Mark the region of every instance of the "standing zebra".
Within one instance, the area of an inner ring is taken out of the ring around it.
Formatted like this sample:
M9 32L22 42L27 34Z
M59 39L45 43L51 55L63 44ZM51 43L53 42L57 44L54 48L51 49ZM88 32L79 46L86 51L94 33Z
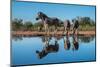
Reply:
M78 34L79 22L78 20L74 19L73 21L72 19L73 25L73 35L76 34L77 35Z
M39 18L42 22L46 33L47 35L47 31L49 34L49 27L50 25L54 25L55 27L55 31L57 31L57 26L59 26L59 24L60 20L57 18L53 18L49 17L45 14L42 12L38 12L37 15L36 20L39 20Z
M68 32L70 31L70 27L71 25L69 20L66 20L64 23L64 32L67 36L69 33Z

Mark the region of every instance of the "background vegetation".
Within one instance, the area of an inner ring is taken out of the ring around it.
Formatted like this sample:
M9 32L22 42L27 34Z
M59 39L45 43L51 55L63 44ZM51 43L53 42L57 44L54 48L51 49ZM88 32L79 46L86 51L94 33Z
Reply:
M43 25L41 21L39 22L34 23L34 24L30 21L23 21L23 19L20 19L17 18L13 19L11 23L13 24L11 24L12 26L12 31L44 31L44 29ZM89 17L75 17L77 18L73 18L78 20L80 25L79 26L79 30L81 31L90 30L88 31L92 30L96 30L95 29L96 22L94 21ZM59 23L60 25L59 27L58 25L58 30L63 30L64 28L64 27L63 23ZM50 31L54 30L54 26L52 25L53 26L49 26ZM72 26L71 24L71 29L73 24L72 22L71 22ZM74 19L70 20L72 21Z

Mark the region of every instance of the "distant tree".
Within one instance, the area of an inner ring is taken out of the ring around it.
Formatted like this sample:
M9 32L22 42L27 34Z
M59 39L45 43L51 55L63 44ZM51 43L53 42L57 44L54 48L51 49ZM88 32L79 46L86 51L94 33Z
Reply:
M44 31L44 26L42 22L42 21L37 22L33 24L31 21L23 22L23 20L21 19L16 18L12 20L12 25L11 23L12 27L12 31L34 31L32 30L39 31ZM95 21L94 21L89 17L78 17L80 16L77 17L73 19L72 20L72 21L77 20L79 21L80 30L86 30L89 29L87 30L93 29L94 31L95 27ZM61 30L63 29L63 26L64 22L63 21L59 21L59 25L57 25L58 29ZM50 25L49 26L49 30L51 30L51 31L55 29L53 28L55 28L53 24L52 24ZM70 25L73 26L73 25L74 24ZM92 27L92 28L91 29L91 27Z
M22 24L23 20L22 19L18 19L14 18L16 19L12 20L12 30L15 31L21 30L22 26L23 28L23 22Z
M28 21L24 23L24 30L27 31L31 31L33 26L32 22Z
M33 24L35 25L33 26L38 27L42 27L43 25L44 24L40 22L37 22Z
M89 17L78 17L78 18L80 25L95 25L95 21L94 21Z

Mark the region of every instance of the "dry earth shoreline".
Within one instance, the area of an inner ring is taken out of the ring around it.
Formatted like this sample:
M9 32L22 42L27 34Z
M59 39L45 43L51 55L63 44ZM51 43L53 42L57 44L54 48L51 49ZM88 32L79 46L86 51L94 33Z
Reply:
M11 32L12 34L13 35L18 36L16 35L21 36L19 35L24 36L45 36L47 34L44 32L32 31L15 31ZM84 35L88 36L91 35L95 35L96 34L95 31L79 31L78 34L80 35ZM61 36L64 35L62 31L58 31L55 35L57 36ZM53 32L48 33L51 35L52 35L55 33ZM69 34L71 35L72 33L70 30Z

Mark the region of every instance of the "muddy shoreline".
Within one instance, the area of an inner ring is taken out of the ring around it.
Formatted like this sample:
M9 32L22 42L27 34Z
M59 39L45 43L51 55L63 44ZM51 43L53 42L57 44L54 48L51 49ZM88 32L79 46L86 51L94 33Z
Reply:
M50 32L49 35L44 32L32 31L15 31L11 32L11 35L14 36L47 36L45 35L50 36L54 36L54 33L55 32ZM95 32L95 31L78 31L78 35L83 35L88 36L97 34ZM58 31L55 35L56 36L63 36L65 34L61 31ZM71 30L69 33L71 36L73 34Z

